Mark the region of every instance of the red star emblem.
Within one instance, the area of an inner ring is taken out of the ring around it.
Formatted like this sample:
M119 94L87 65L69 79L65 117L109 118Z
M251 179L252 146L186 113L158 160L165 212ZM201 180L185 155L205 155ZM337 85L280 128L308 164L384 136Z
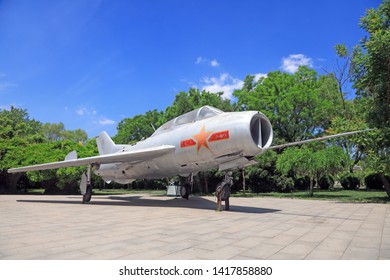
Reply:
M196 139L197 143L197 151L199 151L202 146L203 146L208 149L209 149L208 142L207 144L207 139L210 135L213 132L206 132L205 130L205 126L203 126L203 127L200 132L200 133L193 136Z

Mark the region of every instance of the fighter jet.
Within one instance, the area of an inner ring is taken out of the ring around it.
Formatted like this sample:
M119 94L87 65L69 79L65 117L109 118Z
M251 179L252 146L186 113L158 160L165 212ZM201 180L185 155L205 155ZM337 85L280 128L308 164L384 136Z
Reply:
M116 182L122 184L126 184L138 179L152 179L165 178L177 175L188 178L200 171L217 168L221 171L227 171L231 169L243 168L256 163L255 156L263 153L269 149L274 149L358 133L363 131L350 132L276 146L272 146L273 134L272 126L269 120L263 113L256 111L232 112L225 112L210 106L204 106L175 118L169 121L157 129L152 136L133 145L115 144L106 132L102 132L96 139L98 150L100 155L86 158L78 158L75 151L69 153L63 161L9 169L8 173L14 173L67 167L88 166L87 171L81 178L80 189L83 196L82 203L89 202L92 194L91 181L91 170L107 182ZM187 180L180 188L180 196L188 200L190 192L190 180ZM232 181L226 175L226 182ZM228 201L230 192L226 192ZM224 186L229 187L228 182Z

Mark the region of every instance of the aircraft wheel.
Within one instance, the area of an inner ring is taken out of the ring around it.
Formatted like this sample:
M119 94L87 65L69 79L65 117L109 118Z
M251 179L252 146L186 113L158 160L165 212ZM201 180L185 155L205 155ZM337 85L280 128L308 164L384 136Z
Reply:
M225 210L228 211L230 210L230 205L229 196L228 196L225 201Z
M91 201L92 193L92 186L90 185L88 185L86 189L86 193L83 196L82 204L87 203Z
M190 192L190 188L188 183L187 183L183 185L182 185L180 189L180 193L181 197L188 200Z

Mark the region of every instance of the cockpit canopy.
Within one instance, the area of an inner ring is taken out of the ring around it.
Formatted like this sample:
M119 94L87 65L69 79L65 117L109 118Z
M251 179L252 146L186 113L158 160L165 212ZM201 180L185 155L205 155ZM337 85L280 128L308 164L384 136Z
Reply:
M217 115L222 113L224 112L216 108L209 106L204 106L202 107L194 110L184 114L169 121L156 130L152 136L154 136L171 130L177 127L182 125L192 123L201 120L209 118Z

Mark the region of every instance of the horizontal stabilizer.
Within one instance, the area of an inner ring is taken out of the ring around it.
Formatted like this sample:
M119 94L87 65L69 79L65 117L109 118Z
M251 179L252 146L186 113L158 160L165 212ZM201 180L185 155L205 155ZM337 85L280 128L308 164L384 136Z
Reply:
M76 151L74 150L68 154L65 158L65 161L72 160L78 159L77 158L78 156Z
M67 167L72 167L83 166L91 164L97 164L120 163L125 162L129 163L133 163L140 162L157 158L169 153L175 150L175 146L169 145L160 146L131 151L117 152L117 153L102 155L84 158L77 159L67 159L64 161L35 165L17 168L8 169L8 173L15 173L31 171L53 169Z

